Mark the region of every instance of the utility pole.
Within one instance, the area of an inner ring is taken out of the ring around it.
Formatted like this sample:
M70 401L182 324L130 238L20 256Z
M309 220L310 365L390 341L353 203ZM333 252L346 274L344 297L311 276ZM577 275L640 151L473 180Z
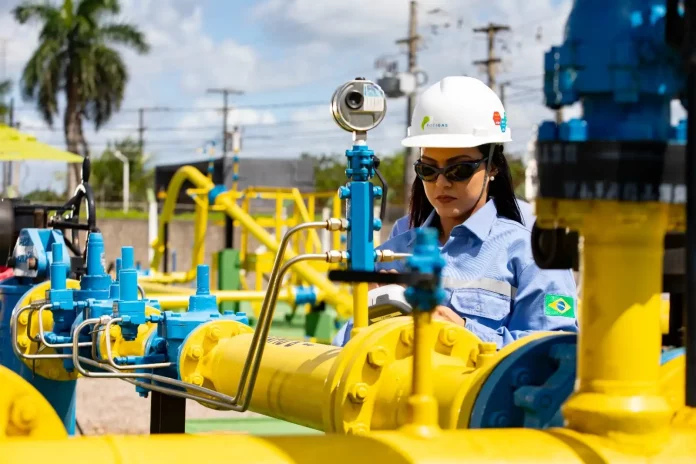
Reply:
M144 116L145 108L139 108L138 111L139 115L138 136L138 142L139 150L142 156L144 150L144 134L145 130L144 121Z
M417 1L413 0L410 3L408 37L396 41L397 44L406 44L408 47L408 72L412 74L416 72L417 68L417 56L418 46L421 36L417 34ZM410 201L410 187L413 183L415 179L415 173L413 169L413 164L418 160L419 152L417 148L409 147L406 149L404 169L404 205L407 209ZM408 136L408 128L411 123L412 115L415 107L416 95L415 91L407 96L407 114L406 123Z
M228 134L227 130L229 105L228 104L228 98L230 94L237 95L243 94L243 92L239 90L228 88L214 88L208 89L208 93L215 93L223 95L223 121L222 138L223 154L222 171L223 177L222 181L223 185L226 185L227 169L226 165L228 149ZM226 249L230 249L234 248L234 221L227 214L225 217L225 245Z
M228 138L227 127L229 106L228 105L228 96L231 94L236 95L240 95L244 92L239 90L228 88L214 88L212 89L208 89L208 93L215 93L223 95L223 124L222 135L223 157L227 155L228 149Z
M480 60L474 61L474 65L485 65L487 69L488 85L493 91L496 91L496 64L502 61L501 59L495 57L495 40L496 36L499 32L511 30L509 26L490 23L485 27L472 29L476 33L480 33L485 32L488 37L488 55L486 60Z
M138 109L139 122L138 125L138 143L139 149L141 156L144 155L144 142L145 144L144 135L146 130L145 121L145 111L156 112L166 112L171 110L167 107L142 107Z
M499 95L501 102L503 105L504 108L505 106L505 91L506 87L510 85L510 83L511 82L507 81L500 84L500 90Z

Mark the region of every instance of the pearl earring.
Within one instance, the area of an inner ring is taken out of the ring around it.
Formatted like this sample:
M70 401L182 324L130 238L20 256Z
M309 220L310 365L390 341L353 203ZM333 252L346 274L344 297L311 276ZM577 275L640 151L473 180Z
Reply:
M490 176L490 181L494 181L495 177L496 176Z

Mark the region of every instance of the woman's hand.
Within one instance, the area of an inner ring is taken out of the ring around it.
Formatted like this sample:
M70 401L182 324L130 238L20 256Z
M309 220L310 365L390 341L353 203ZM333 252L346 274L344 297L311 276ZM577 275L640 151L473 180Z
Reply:
M433 314L433 318L436 319L452 322L456 324L461 326L465 326L465 319L464 319L451 309L449 307L441 305L437 305L435 309Z

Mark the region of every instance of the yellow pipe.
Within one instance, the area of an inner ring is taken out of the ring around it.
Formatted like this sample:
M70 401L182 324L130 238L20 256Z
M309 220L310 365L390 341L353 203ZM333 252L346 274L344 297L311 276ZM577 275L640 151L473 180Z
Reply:
M157 242L151 266L154 269L158 268L162 257L164 238L164 224L171 220L176 204L176 198L183 183L188 180L197 188L210 190L214 187L213 183L197 169L191 166L184 166L177 171L170 182L167 192L167 198L162 210ZM223 207L225 211L233 220L237 221L273 253L278 251L278 242L262 227L257 224L252 217L236 204L231 195L223 194L216 197L216 205ZM315 286L326 295L327 301L336 307L342 307L348 304L350 297L330 282L326 277L315 270L306 263L300 263L292 269L308 283ZM196 237L199 236L201 225L196 220ZM285 255L287 259L293 258L295 254L288 250ZM195 277L195 267L186 274L193 272L190 278Z
M356 336L360 331L367 327L369 322L368 307L368 290L369 288L367 283L358 283L353 285L354 298L353 301L353 310L354 324L351 333L351 338Z
M326 464L327 460L336 464L353 464L363 461L387 464L467 463L486 464L512 463L517 464L597 464L601 463L624 464L691 464L696 453L696 433L692 430L678 430L673 433L668 443L659 453L649 456L631 454L616 448L609 442L559 429L543 430L480 429L447 431L427 439L400 432L382 432L367 436L264 436L232 435L223 433L212 435L93 436L56 439L37 439L17 438L0 442L0 453L3 464L26 464L28 455L57 464L136 464L146 462L165 462L169 464L188 464L203 460L208 464L229 463L232 455L235 463L274 464Z
M590 210L581 226L581 277L583 284L583 298L580 317L581 327L578 338L578 372L575 392L563 407L563 414L570 429L616 439L622 442L639 446L657 446L667 438L668 426L672 412L665 398L659 394L661 334L660 320L663 243L668 221L667 205L593 202L589 206Z
M414 346L414 329L411 317L399 317L374 324L363 330L342 349L329 346L272 337L268 338L250 405L251 411L328 432L354 432L372 430L392 430L406 422L408 401L411 390L411 362ZM433 321L426 333L420 358L426 361L418 365L428 370L428 360L433 366L432 381L429 376L419 377L419 391L433 391L436 401L424 401L428 422L438 421L443 428L467 427L475 399L485 379L502 359L517 348L541 337L556 336L560 334L539 333L517 341L499 353L464 328L440 321ZM202 377L207 387L231 396L235 394L252 338L240 325L239 330L227 330L232 321L213 321L199 327L191 335L180 353L187 353L189 343L195 343L214 327L219 326L218 332L233 335L221 338L217 343L204 345L204 355L195 361L184 356L179 364L181 378ZM439 404L440 413L431 409Z
M315 270L312 266L307 263L299 263L293 267L293 272L302 277L305 281L314 286L325 295L325 300L336 307L342 307L350 304L350 296L342 292L323 275ZM278 242L264 229L254 222L253 218L243 212L241 208L233 202L223 196L216 199L216 203L224 206L227 214L231 217L237 219L243 227L247 228L255 237L273 253L277 253L278 249ZM297 255L288 250L285 255L285 259L290 259Z
M295 206L302 222L313 222L315 219L313 212L311 215L306 206L299 190L295 188L292 191L293 199L295 202ZM306 238L307 246L305 253L311 253L312 251L310 243L313 243L316 248L320 252L328 250L321 250L321 244L317 231L313 229L308 231L308 237Z
M216 291L210 293L216 297L216 303L241 301L258 302L264 300L266 292L256 291ZM164 310L188 307L189 300L189 296L179 295L155 295L151 298L155 298L159 301L160 307ZM293 303L295 298L293 293L288 291L283 291L279 293L278 301Z
M412 380L412 392L408 400L408 412L406 424L402 429L423 436L430 436L439 432L438 421L438 404L433 394L434 388L431 347L433 343L434 333L432 322L432 313L417 311L413 313L414 325L414 346Z

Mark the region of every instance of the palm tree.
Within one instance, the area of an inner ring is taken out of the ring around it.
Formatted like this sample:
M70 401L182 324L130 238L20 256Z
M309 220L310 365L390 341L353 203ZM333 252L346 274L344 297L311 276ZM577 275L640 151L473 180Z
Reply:
M143 34L133 25L105 21L107 16L120 14L119 0L63 0L62 5L55 5L38 0L26 1L13 10L16 21L22 24L35 20L42 23L38 47L25 66L21 81L21 91L24 98L35 101L44 120L51 128L58 113L58 95L64 92L65 104L63 115L63 126L67 151L89 157L89 149L83 130L83 120L90 120L98 131L120 108L129 77L127 69L119 53L111 46L120 45L130 47L142 54L148 51L149 47ZM69 168L67 179L68 194L72 193L79 177L80 164L72 164Z
M9 110L5 102L6 95L10 92L11 88L11 83L8 79L4 81L0 81L0 123L2 124L6 123L6 116Z

